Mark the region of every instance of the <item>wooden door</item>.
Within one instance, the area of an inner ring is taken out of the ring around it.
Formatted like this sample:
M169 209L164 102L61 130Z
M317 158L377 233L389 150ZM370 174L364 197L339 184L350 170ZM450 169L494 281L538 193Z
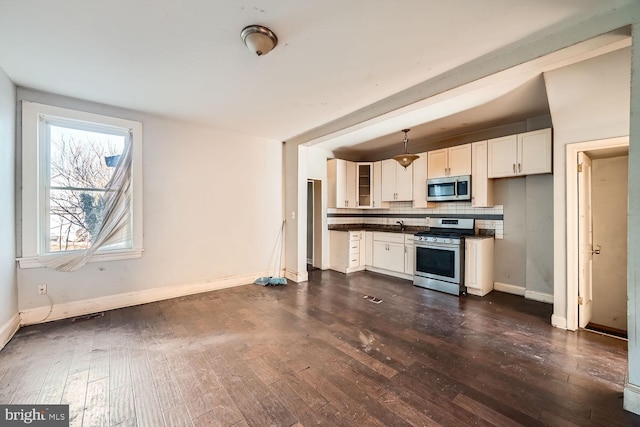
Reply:
M584 328L591 320L593 308L592 297L592 276L593 244L592 211L591 213L591 159L582 152L578 152L578 192L579 216L578 220L579 260L579 281L578 292L579 298L578 319L580 328Z

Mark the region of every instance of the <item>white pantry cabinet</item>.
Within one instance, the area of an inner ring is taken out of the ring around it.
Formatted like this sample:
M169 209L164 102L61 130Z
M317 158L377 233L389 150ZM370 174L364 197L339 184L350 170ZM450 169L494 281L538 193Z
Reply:
M520 134L507 136L488 140L488 178L498 178L547 173L552 173L552 142L551 129L544 129Z
M332 208L357 208L356 195L356 163L340 159L331 159L327 161L328 196L327 207Z
M409 165L406 169L393 159L388 159L381 162L382 182L381 196L383 202L400 201L413 201L413 165Z
M468 293L472 295L483 296L493 290L494 276L494 237L467 237L465 240L465 284Z
M472 159L471 186L472 192L471 205L474 207L493 207L493 181L488 178L488 141L480 141L472 143Z
M365 261L364 257L365 231L348 231L330 230L330 269L344 273L348 273L356 271L364 270Z
M472 162L471 155L471 143L437 150L429 151L428 155L427 170L429 179L451 176L470 175Z

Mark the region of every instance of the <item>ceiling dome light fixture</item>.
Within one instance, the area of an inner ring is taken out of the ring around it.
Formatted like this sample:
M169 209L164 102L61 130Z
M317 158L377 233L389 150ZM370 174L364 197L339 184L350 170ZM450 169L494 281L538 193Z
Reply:
M248 48L254 53L259 56L265 55L273 49L277 44L278 40L275 34L269 29L263 26L257 25L251 25L244 28L241 32L241 38Z
M404 149L403 154L394 156L393 159L395 160L406 169L414 161L419 158L419 155L409 154L407 152L408 137L407 134L411 129L405 129L401 131L405 134L403 142L404 144Z

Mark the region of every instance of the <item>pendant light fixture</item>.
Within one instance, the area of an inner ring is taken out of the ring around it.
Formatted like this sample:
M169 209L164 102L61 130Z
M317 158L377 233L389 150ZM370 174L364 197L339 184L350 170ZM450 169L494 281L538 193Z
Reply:
M419 158L419 155L409 154L407 152L408 137L407 134L411 129L405 129L401 131L405 133L403 142L404 144L404 149L403 154L394 156L393 159L395 160L406 169L414 161Z
M259 25L251 25L244 28L241 32L241 38L246 45L252 52L258 56L266 55L269 52L277 45L278 40L276 35L269 28Z

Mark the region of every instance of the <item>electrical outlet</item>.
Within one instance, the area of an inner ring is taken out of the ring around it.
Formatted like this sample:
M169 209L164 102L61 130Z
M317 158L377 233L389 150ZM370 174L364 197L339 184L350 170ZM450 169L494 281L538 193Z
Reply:
M40 295L46 295L47 293L47 285L45 282L44 284L40 284L38 285L37 294Z

